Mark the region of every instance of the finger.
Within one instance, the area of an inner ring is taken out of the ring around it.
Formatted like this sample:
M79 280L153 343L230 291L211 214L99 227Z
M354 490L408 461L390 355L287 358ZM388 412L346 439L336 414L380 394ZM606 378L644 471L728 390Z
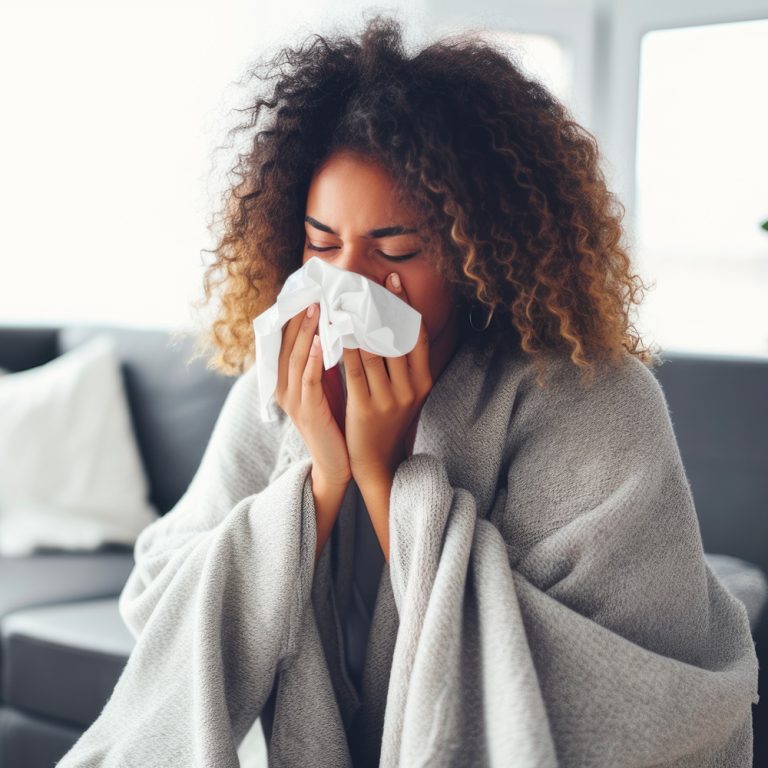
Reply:
M401 359L406 360L406 365L410 372L407 383L402 364L395 362L401 358L387 358L387 364L397 397L404 398L408 397L408 387L414 388L417 395L428 392L432 385L429 361L429 337L422 315L419 333L415 347ZM407 289L404 282L398 273L394 272L387 276L386 287L404 301L410 305ZM392 280L397 275L398 283Z
M301 404L302 380L313 336L318 323L319 310L315 302L306 309L314 308L314 312L311 317L306 310L298 325L293 347L288 356L287 395L288 402L297 406Z
M325 396L322 386L322 378L323 362L322 349L319 336L314 333L310 344L307 362L301 379L301 405L317 411L322 407Z
M288 363L291 352L302 321L306 315L306 309L298 313L288 320L283 327L280 352L278 358L278 375L277 390L280 394L288 389Z
M394 357L389 357L385 358L386 365L391 386L394 397L398 403L405 405L412 401L416 393L415 385L411 380L412 374L407 359L405 355Z
M362 349L359 353L371 398L375 400L382 408L394 402L394 394L385 362L383 357Z
M370 393L366 376L361 358L359 349L350 349L345 347L343 350L344 368L348 400L357 403L367 403L370 397Z

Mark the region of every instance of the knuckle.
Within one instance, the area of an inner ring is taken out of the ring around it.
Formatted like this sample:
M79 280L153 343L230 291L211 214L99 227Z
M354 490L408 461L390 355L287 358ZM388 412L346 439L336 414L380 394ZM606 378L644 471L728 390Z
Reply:
M303 387L307 387L312 386L317 382L317 376L311 371L309 369L305 369L301 377L301 382Z
M370 369L374 367L384 367L384 359L383 357L367 351L362 351L361 356L364 366L362 367Z
M372 403L372 411L385 416L394 416L397 410L397 402L392 398L382 398L379 400Z

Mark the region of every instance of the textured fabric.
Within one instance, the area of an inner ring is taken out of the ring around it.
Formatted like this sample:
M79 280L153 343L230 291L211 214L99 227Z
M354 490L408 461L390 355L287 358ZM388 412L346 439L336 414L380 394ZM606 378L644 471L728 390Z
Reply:
M535 384L536 368L523 353L498 349L476 359L465 341L436 381L419 415L412 454L396 468L390 500L390 559L381 571L359 696L343 665L338 589L330 577L332 566L346 585L352 571L354 492L347 490L333 534L315 566L316 534L309 455L290 419L262 425L256 414L252 368L233 385L191 487L174 509L142 531L135 546L136 565L120 597L121 614L138 641L102 714L58 765L62 766L188 766L237 768L236 749L276 685L275 718L269 745L272 766L574 766L700 768L751 766L751 704L757 702L757 661L745 607L714 575L704 558L698 522L663 394L652 372L627 353L624 365L599 370L594 384L585 386L566 355L551 354L545 387Z

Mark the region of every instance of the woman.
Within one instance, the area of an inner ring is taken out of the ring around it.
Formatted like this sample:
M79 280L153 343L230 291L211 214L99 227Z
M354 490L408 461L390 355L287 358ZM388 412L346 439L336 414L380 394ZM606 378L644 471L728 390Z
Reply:
M358 38L319 38L274 60L272 93L256 97L248 125L256 129L224 211L224 232L206 277L206 295L223 299L211 330L219 371L242 374L231 391L190 489L171 511L143 531L135 546L136 566L120 598L121 614L138 641L109 704L61 765L237 765L236 748L260 715L274 765L748 766L752 760L751 704L756 701L757 664L745 608L715 579L704 558L696 517L662 392L648 367L652 360L628 319L640 287L622 243L621 216L600 172L596 144L555 98L499 52L479 41L441 41L409 56L395 22L376 17ZM317 336L318 307L286 322L279 361L276 422L256 420L251 319L273 304L284 279L314 255L389 288L423 315L419 342L407 356L386 359L359 349L344 349L344 432L335 421Z

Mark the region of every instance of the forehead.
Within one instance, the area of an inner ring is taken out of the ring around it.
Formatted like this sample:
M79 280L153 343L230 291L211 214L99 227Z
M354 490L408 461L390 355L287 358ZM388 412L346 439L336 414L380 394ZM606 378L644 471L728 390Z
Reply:
M340 152L331 156L316 171L311 180L307 200L306 213L335 229L343 223L357 223L366 229L393 224L413 224L408 206L398 201L395 192L395 183L390 173L379 163L349 152Z

